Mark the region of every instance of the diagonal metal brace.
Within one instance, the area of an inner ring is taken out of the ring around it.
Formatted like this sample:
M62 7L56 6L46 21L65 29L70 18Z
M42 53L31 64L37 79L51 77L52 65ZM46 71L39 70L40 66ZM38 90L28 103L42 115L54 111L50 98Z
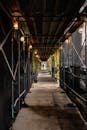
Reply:
M73 43L72 42L72 46L76 53L83 66L85 66L85 65L81 57L78 53Z
M6 42L8 38L12 31L12 28L8 33L3 41L0 46L0 48L2 48Z
M8 60L3 49L1 49L1 51L3 55L8 67L11 74L14 80L15 80L13 73Z

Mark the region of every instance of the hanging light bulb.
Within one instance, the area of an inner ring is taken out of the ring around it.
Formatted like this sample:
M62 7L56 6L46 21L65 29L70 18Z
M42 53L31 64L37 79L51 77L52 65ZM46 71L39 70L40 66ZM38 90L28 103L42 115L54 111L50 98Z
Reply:
M66 42L65 43L69 45L72 44L72 38L70 37L64 41Z
M32 45L30 43L29 48L30 49L32 49Z
M24 36L21 36L20 41L22 42L26 41L25 40Z
M30 44L28 48L28 51L29 53L32 48L32 45Z
M81 26L78 30L79 33L81 34L83 32L83 28Z
M18 21L14 20L13 24L13 28L16 30L18 30Z
M35 51L34 53L36 56L37 52L37 51Z
M67 39L64 41L68 44L69 43L69 39Z
M62 45L61 45L59 49L62 50L64 49Z
M39 58L38 54L37 53L36 57Z

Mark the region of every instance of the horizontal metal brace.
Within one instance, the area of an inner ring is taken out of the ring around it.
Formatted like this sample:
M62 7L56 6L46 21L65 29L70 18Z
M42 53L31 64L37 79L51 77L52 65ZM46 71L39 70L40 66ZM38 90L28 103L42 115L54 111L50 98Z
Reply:
M63 81L67 88L71 90L70 91L74 94L81 100L86 103L87 103L87 100L81 96L71 88Z
M58 35L63 35L59 33L56 35L38 35L40 34L34 35L30 35L33 36L44 37L58 37Z
M62 14L58 14L52 15L54 14L49 14L45 15L47 14L36 13L35 14L29 15L30 14L26 15L25 14L25 18L33 17L37 18L41 18L39 17L44 18L46 17L49 18L47 17L52 18L63 18L66 17L64 18L68 17L72 17L73 15L74 14L66 13L68 14L60 13ZM20 17L20 16L19 15L19 17Z
M58 47L53 47L49 46L51 47L36 47L34 48L41 49L45 49L46 48L54 50L52 49L58 49Z

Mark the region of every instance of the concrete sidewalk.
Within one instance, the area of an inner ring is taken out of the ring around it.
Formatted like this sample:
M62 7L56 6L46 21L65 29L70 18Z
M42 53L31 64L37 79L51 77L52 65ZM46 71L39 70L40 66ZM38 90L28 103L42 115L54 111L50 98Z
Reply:
M40 74L39 75L38 80L39 80L38 82L33 84L31 89L31 93L27 94L25 101L28 106L24 108L21 109L13 125L13 130L87 130L86 127L86 125L83 119L81 118L79 113L75 106L72 103L68 98L64 92L60 87L57 86L59 85L52 80L50 75L46 72L44 74L44 72Z

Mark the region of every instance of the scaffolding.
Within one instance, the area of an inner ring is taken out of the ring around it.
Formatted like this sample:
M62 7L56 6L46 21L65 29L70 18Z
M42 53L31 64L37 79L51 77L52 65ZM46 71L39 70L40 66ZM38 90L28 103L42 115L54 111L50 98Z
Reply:
M60 66L60 84L61 86L66 92L71 99L72 100L76 103L79 108L80 109L81 109L82 114L86 120L87 118L86 108L87 100L87 24L85 21L84 23L81 27L75 31L70 38L66 40L62 46L62 50L60 47L60 53L61 57ZM81 30L79 29L82 28L82 32L78 31ZM82 39L83 37L83 33L84 35L84 39Z

